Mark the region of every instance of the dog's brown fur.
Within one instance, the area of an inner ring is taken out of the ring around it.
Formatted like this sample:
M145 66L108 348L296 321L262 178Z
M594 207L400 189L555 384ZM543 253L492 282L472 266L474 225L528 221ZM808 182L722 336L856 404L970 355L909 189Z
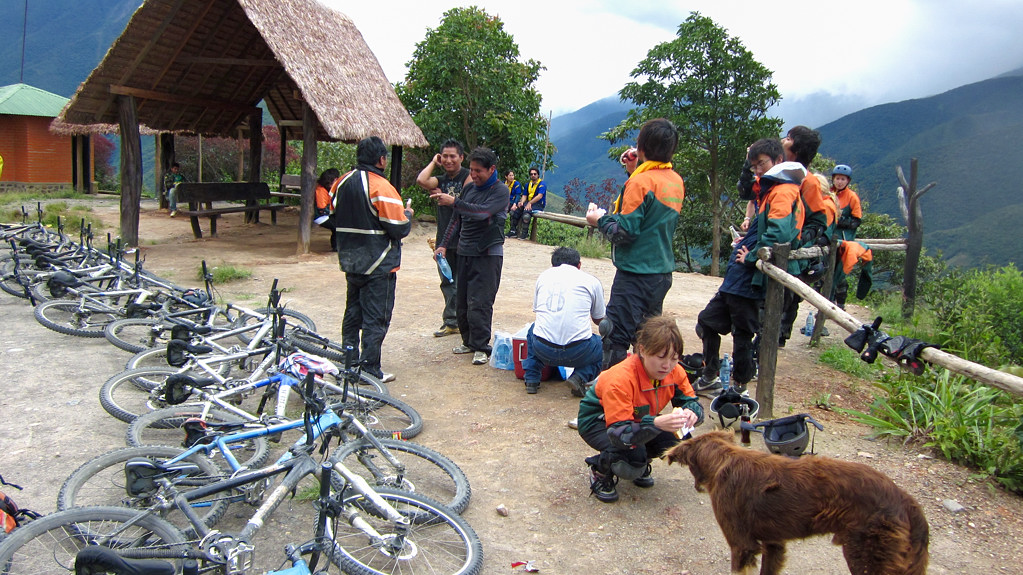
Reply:
M865 465L821 457L790 458L751 450L737 445L732 431L715 431L681 442L664 456L668 461L688 466L695 479L696 490L709 492L715 516L731 549L732 572L751 573L758 553L763 553L761 575L779 574L785 559L785 541L833 532L833 543L841 546L850 571L855 575L914 575L927 573L929 528L921 508L914 499L883 474Z

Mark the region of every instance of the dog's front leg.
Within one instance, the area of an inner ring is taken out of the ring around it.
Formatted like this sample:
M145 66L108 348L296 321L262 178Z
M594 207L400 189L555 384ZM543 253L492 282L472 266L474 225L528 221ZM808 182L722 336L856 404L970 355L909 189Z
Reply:
M777 575L780 573L785 560L785 542L763 542L763 548L762 565L760 575Z

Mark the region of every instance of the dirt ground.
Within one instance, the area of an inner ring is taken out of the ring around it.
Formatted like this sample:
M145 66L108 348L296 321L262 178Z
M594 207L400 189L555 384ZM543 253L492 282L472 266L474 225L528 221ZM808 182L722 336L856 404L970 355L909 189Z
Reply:
M583 458L592 452L565 423L575 415L578 402L562 381L545 382L537 395L527 395L513 372L471 365L469 356L451 354L458 337L434 338L442 306L437 273L425 241L434 234L433 223L417 222L405 243L393 321L384 346L384 370L398 375L389 391L417 408L425 420L425 431L414 439L451 457L469 475L474 495L465 516L483 540L487 574L508 573L512 562L532 560L543 574L677 573L728 574L728 548L713 517L707 494L696 493L689 470L654 462L655 487L643 491L626 482L619 486L621 501L608 505L590 497ZM804 339L797 334L779 354L775 416L808 411L826 427L814 441L817 454L865 463L886 473L920 502L930 523L930 573L1018 573L1023 553L1023 500L930 453L866 439L869 430L834 412L814 408L814 400L829 393L832 405L862 409L871 396L870 384L817 364ZM66 477L85 460L122 445L125 426L107 415L98 404L98 389L105 380L122 369L128 355L105 342L59 335L36 323L27 302L3 295L0 300L4 329L0 337L0 367L3 371L0 470L5 478L26 487L14 497L24 506L45 512L53 511L58 489ZM184 285L195 285L200 260L252 270L253 278L219 286L222 296L247 306L262 306L273 278L279 279L289 306L314 318L322 334L339 338L345 286L324 230L314 228L311 254L296 257L296 212L282 212L278 225L243 223L239 213L221 219L218 238L193 239L187 218L171 219L145 202L139 227L147 268ZM535 276L549 265L550 248L524 241L508 240L493 329L513 333L532 320L531 297ZM719 285L718 279L678 273L664 307L677 318L689 351L698 350L694 319ZM786 573L848 573L840 549L823 536L789 544ZM310 524L287 520L298 513L299 502L280 509L271 524L286 541L305 541ZM609 259L585 259L582 269L598 277L609 291L614 269ZM117 229L117 201L97 200L93 209L111 229ZM268 567L280 564L280 546L258 548ZM965 508L953 514L942 503L955 500ZM494 510L501 503L511 512L505 518ZM242 506L234 514L242 518L249 511ZM752 447L765 449L756 436ZM826 342L841 342L834 334Z

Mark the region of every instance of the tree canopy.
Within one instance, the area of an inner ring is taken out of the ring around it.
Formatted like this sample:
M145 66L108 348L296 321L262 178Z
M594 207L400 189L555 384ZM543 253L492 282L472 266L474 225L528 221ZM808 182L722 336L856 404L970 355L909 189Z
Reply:
M694 12L678 27L676 39L654 46L630 74L637 80L627 84L618 94L624 100L630 100L637 105L619 125L602 136L613 143L631 139L642 123L652 118L665 117L672 121L679 130L679 147L673 160L674 167L684 178L687 197L676 233L676 261L690 261L689 249L698 248L709 255L712 275L718 275L721 256L721 236L728 233L728 222L736 211L746 206L739 205L735 183L742 168L747 147L759 138L778 136L783 121L767 116L767 110L781 98L772 80L772 72L756 61L743 44L709 18ZM709 236L711 241L708 247L704 240Z
M534 85L543 66L535 60L522 61L513 36L505 31L501 20L476 7L463 7L445 11L440 26L427 30L425 39L417 44L405 80L396 86L398 95L428 140L435 146L449 138L459 139L466 147L467 153L477 146L488 146L498 154L501 168L521 170L542 160L546 122L540 111L541 96Z

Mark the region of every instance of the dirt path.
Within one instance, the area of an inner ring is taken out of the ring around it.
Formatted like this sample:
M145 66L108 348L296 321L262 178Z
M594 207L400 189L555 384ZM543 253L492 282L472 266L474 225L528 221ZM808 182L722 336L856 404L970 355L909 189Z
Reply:
M541 573L728 573L728 548L713 517L707 496L694 491L689 470L654 462L655 486L647 491L622 484L620 502L607 506L590 497L583 459L592 452L566 424L578 406L564 382L544 382L538 395L528 396L512 372L470 365L470 357L450 354L458 337L434 338L431 334L440 324L441 299L436 271L425 241L435 233L432 224L416 224L405 244L393 322L384 345L384 370L398 374L390 392L414 406L424 416L426 430L414 440L449 455L471 477L473 500L465 515L484 542L487 574L508 573L512 561L535 560ZM970 471L911 450L865 439L868 430L833 412L814 409L814 400L827 392L836 406L862 408L870 397L870 385L817 364L804 339L797 336L779 354L775 415L809 411L826 426L814 439L818 454L864 462L888 474L921 502L931 526L931 573L1017 573L1023 554L1023 500L972 478ZM97 400L99 385L122 368L127 355L103 341L59 336L36 323L26 302L4 295L0 300L4 329L0 338L0 369L4 370L0 474L27 487L16 499L39 511L51 511L63 479L86 459L122 445L125 426L104 413ZM248 305L262 305L273 278L279 278L290 306L314 318L322 334L339 337L345 286L334 254L327 252L327 232L314 228L313 254L295 257L296 213L282 212L279 225L244 225L239 213L222 218L217 239L193 240L187 219L172 219L145 203L139 227L148 268L183 285L198 285L195 275L202 258L214 265L228 264L253 271L252 279L219 286L224 297ZM496 330L515 332L531 320L531 289L538 273L549 266L550 248L512 239L506 245L505 265L494 320ZM696 315L713 294L720 280L693 274L677 274L664 308L676 316L690 352L700 345L693 331ZM822 537L790 545L786 573L848 573L839 548ZM268 527L280 527L284 540L301 541L308 536L308 523L287 520L290 512L283 508ZM582 269L599 277L608 291L615 270L609 260L586 260ZM113 230L117 224L117 203L104 199L94 209ZM259 552L268 567L279 564L279 547L268 545ZM948 498L958 501L966 510L953 515L941 503ZM494 512L499 503L511 510L506 518ZM250 511L239 506L236 517Z

